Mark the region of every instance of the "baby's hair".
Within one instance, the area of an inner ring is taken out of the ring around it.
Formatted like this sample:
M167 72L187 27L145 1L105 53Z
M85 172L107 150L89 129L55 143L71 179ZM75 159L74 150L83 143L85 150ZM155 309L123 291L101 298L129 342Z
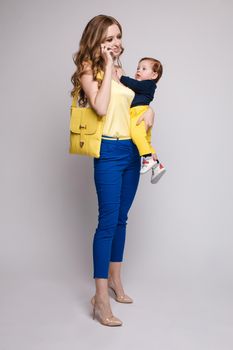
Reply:
M160 61L156 59L149 57L145 57L140 59L139 63L144 60L148 60L152 62L153 63L152 68L153 71L157 73L158 73L158 75L156 79L153 80L157 83L161 77L163 73L163 67Z

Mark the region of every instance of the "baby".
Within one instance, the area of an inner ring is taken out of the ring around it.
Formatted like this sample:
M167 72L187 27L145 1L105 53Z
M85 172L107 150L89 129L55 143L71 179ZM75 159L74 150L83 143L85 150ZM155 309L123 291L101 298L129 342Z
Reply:
M135 75L135 79L119 74L120 82L135 92L135 96L131 104L130 112L131 118L131 136L133 141L136 145L142 158L142 161L140 173L143 174L152 169L151 183L157 183L166 170L164 166L159 161L156 153L151 144L151 128L146 132L145 124L144 121L137 125L137 120L149 107L150 102L153 100L157 82L158 82L162 75L163 69L162 64L156 59L148 57L140 59Z

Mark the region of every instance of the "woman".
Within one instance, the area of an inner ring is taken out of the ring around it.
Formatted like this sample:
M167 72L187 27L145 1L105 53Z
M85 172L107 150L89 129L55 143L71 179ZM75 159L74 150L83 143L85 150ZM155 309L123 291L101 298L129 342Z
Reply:
M93 276L95 280L96 290L95 296L91 299L93 306L93 319L97 310L100 321L103 325L112 326L122 326L122 321L113 315L108 294L108 287L115 291L116 301L123 303L133 303L132 299L124 293L120 275L124 249L127 218L128 212L131 206L138 186L140 166L140 157L137 149L130 137L130 105L134 96L134 92L119 82L118 75L123 70L119 65L119 56L123 53L122 42L122 28L118 21L111 16L99 15L89 21L81 37L79 50L74 56L74 61L77 67L76 71L72 77L73 88L71 95L78 94L80 106L91 106L99 116L106 116L101 144L100 158L94 158L94 176L99 208L99 219L93 242L93 258L94 272ZM139 123L143 118L148 129L153 123L153 113L151 109L140 117Z

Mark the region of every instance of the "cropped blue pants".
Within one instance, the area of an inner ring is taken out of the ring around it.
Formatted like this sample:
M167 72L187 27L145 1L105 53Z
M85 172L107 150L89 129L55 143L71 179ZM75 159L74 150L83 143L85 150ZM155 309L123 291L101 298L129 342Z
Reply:
M124 245L125 247L126 226L128 217L128 212L135 196L139 181L140 173L140 166L141 162L138 150L132 140L110 140L102 139L100 154L100 158L94 158L94 177L98 201L99 212L98 219L98 225L95 232L93 240L93 261L94 269L93 278L108 278L109 266L110 262L121 262L123 259Z

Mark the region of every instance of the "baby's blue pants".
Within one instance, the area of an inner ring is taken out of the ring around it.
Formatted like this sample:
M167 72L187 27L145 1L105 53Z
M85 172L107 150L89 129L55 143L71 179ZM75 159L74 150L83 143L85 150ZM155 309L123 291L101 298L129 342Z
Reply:
M141 162L138 150L132 140L110 140L102 139L100 154L100 158L94 158L94 176L99 208L98 225L93 240L93 261L94 269L93 278L108 278L108 274L110 261L115 262L121 262L123 259L123 254L125 242L126 228L128 213L134 198L138 186L140 174L140 166Z

